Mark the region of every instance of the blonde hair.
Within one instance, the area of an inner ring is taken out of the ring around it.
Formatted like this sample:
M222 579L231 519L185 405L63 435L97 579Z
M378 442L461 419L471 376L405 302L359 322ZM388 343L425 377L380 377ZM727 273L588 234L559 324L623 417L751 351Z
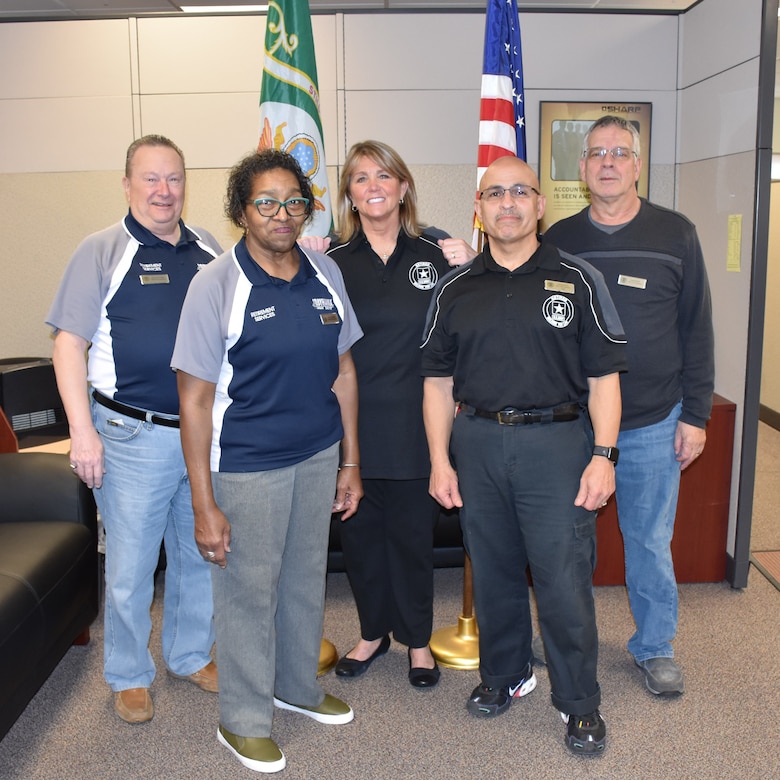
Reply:
M401 225L405 233L413 238L419 237L423 231L417 216L417 198L415 185L410 171L396 151L386 144L371 139L354 144L351 148L342 169L338 194L337 213L337 232L339 240L345 242L355 237L361 230L360 214L352 210L352 202L349 195L350 184L360 158L367 157L400 181L406 183L408 188L399 207Z

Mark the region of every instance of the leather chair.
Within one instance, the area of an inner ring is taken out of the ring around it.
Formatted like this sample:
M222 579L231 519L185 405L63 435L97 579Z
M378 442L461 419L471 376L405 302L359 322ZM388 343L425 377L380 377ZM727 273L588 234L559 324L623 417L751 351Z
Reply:
M459 517L457 510L450 510L440 509L434 531L434 568L460 567L464 566L464 552ZM328 572L345 572L340 536L341 515L334 515L331 519L328 558Z
M67 455L44 453L0 453L0 666L3 670L3 681L0 687L0 739L5 735L74 642L86 643L89 639L89 626L98 614L99 576L97 541L97 515L92 493L71 471Z

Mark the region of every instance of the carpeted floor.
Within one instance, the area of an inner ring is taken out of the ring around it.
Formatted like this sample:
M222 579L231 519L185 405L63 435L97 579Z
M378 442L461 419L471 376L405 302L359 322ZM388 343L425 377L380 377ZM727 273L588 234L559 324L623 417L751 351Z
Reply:
M538 669L539 687L496 720L482 721L468 715L464 702L478 679L477 673L444 669L439 687L420 693L406 682L407 661L404 649L396 644L358 681L344 681L330 673L322 678L323 689L350 702L357 714L353 724L329 728L290 712L277 712L273 734L288 758L285 780L438 780L528 778L543 780L582 778L661 780L760 780L780 777L777 718L780 701L779 626L780 594L765 578L752 570L748 589L737 591L722 583L681 586L681 619L676 651L686 673L687 693L681 698L661 701L644 690L642 677L624 648L632 626L623 587L596 588L601 643L600 676L610 740L605 755L591 760L570 756L563 745L563 724L550 702L546 670ZM216 741L217 697L160 673L153 686L157 714L150 723L131 727L113 715L111 694L101 679L102 627L96 623L89 647L73 647L0 746L0 777L14 780L149 779L204 780L258 776L238 764ZM345 575L329 575L325 635L344 653L357 636L357 620ZM455 624L461 608L462 570L437 570L436 627ZM153 651L159 665L160 598L155 601Z
M590 760L569 755L563 744L563 726L549 699L549 682L544 668L538 669L539 687L496 720L482 721L468 715L464 702L478 681L478 672L444 669L439 687L422 693L406 683L406 650L397 644L358 681L344 681L331 673L321 678L323 689L350 702L357 714L353 724L328 728L293 713L277 711L273 735L288 757L288 767L279 777L289 780L500 780L507 778L628 780L774 780L780 777L777 713L780 709L780 592L753 567L747 589L737 591L723 583L680 586L680 631L674 648L686 675L686 695L664 701L650 695L624 646L633 629L624 587L598 587L596 596L600 634L600 677L609 744L604 755ZM237 763L217 742L218 698L161 673L152 687L157 712L150 723L131 727L114 716L110 691L102 680L102 625L99 619L92 628L93 640L87 647L73 647L0 745L0 777L10 780L180 780L258 777ZM780 549L780 532L775 514L780 498L780 433L762 426L755 517L756 549ZM329 574L325 634L343 654L357 638L358 624L346 576ZM455 624L462 608L462 569L443 569L436 572L435 628ZM159 638L162 589L159 585L153 611L153 654L160 669Z

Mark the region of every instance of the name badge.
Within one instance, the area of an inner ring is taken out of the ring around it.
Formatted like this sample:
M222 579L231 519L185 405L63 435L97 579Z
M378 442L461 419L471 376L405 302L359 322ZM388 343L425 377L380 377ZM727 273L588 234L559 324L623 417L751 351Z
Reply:
M340 320L338 314L334 312L320 314L320 317L322 324L327 325L339 324Z
M545 280L544 285L544 290L573 294L575 293L575 288L574 284L552 280Z
M168 274L145 274L139 276L141 285L169 284L169 278Z
M620 274L618 277L617 283L620 285L640 289L646 289L647 283L647 279Z

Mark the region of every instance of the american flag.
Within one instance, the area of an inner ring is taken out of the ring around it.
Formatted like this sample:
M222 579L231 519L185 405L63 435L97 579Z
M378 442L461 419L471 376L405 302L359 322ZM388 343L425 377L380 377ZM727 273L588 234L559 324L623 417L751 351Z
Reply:
M514 155L524 160L526 156L522 61L519 20L516 0L488 0L486 18L480 112L477 185L489 164L501 156ZM475 229L480 227L475 217Z

